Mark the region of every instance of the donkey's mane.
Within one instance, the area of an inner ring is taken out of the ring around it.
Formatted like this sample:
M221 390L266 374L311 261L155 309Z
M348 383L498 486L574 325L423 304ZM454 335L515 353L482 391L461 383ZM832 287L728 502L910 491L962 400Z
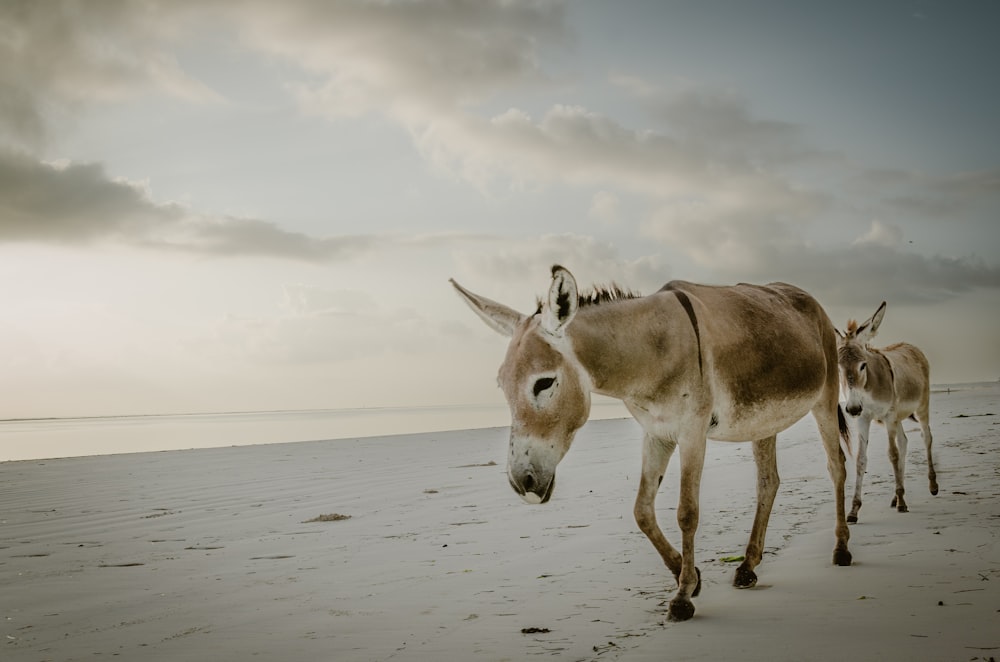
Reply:
M854 339L858 330L858 322L854 319L849 319L847 323L845 336L848 341ZM873 347L870 343L866 342L864 346L866 350L876 353L882 353L877 348ZM894 345L883 349L891 349L895 347Z
M621 287L614 282L609 285L596 286L590 291L579 294L579 305L584 306L640 298L642 294Z
M578 296L578 302L580 307L596 305L613 302L641 298L642 296L640 293L624 288L612 282L610 285L596 285L589 291L580 292ZM540 297L536 299L537 308L536 315L542 311L543 301Z

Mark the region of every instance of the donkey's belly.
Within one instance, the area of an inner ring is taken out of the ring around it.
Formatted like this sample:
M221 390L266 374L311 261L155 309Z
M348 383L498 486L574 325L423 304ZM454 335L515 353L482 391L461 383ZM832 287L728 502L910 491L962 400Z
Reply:
M749 441L767 438L788 428L808 413L816 402L816 396L805 398L785 399L763 403L750 407L732 407L721 403L714 415L713 421L716 425L711 425L707 435L710 439L725 441Z

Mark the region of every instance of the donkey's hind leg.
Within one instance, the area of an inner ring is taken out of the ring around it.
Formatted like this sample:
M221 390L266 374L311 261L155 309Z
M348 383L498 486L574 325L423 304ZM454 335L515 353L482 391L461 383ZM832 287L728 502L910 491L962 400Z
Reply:
M902 421L896 421L891 423L885 422L888 434L888 453L895 477L895 495L891 502L891 507L895 507L899 513L908 512L908 507L905 501L905 463L908 441L904 431Z
M929 490L932 495L937 495L938 491L938 486L932 451L933 439L929 423L929 409L926 405L917 413L916 417L921 427L922 436L926 451L928 470L928 474Z
M757 471L757 503L755 516L743 563L735 570L734 585L738 588L748 588L756 585L757 579L754 569L761 561L767 527L774 500L780 483L777 467L776 454L776 438L773 434L770 438L753 441L753 453Z
M837 401L837 383L834 379L827 395L813 408L812 412L816 421L827 457L827 467L833 484L836 513L835 535L836 541L833 557L833 563L839 566L851 566L853 557L848 548L850 533L846 520L846 510L844 501L846 476L845 456L840 444L841 436L848 443L847 425Z

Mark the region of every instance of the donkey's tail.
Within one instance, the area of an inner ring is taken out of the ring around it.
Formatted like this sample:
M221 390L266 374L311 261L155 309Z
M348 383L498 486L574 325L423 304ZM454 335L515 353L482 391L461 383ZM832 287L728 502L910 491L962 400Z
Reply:
M838 424L840 435L849 453L853 456L853 451L851 443L850 432L844 412L840 404L838 402L837 410L838 420Z

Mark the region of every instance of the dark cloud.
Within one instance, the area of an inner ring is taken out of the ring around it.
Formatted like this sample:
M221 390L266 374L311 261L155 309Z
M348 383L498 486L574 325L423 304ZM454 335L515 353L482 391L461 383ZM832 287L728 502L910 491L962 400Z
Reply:
M211 217L195 214L178 204L156 204L143 188L135 184L109 178L100 163L55 165L38 162L25 154L0 150L0 242L24 241L79 244L109 241L144 247L228 256L259 256L311 261L329 261L350 259L388 240L370 236L316 237L286 230L269 221L232 217Z
M109 179L100 164L71 164L63 166L42 163L25 154L0 150L0 241L30 240L60 242L79 242L118 236L141 235L158 225L175 223L182 218L181 209L172 205L158 206L150 203L144 191L136 185Z
M668 133L684 143L694 143L715 159L744 161L756 164L780 165L829 155L808 145L803 128L796 124L757 117L752 112L749 102L735 94L705 89L689 90L667 97L657 96L647 100L647 106L653 117L663 124Z
M759 282L779 280L796 284L811 292L826 305L848 305L879 299L908 304L944 301L975 290L1000 288L1000 269L974 257L927 256L875 243L861 243L837 249L818 249L804 246L758 247L753 268L730 271L722 264L716 272L731 279Z
M691 210L666 207L642 227L646 235L690 256L719 283L784 281L802 286L830 305L850 304L875 296L903 303L926 303L946 300L974 290L1000 288L1000 266L991 265L977 256L930 255L913 252L899 226L875 221L869 230L848 243L818 245L806 239L801 229L801 219L785 214L791 208L775 199L772 209L761 206L753 210L740 205L728 211L711 207ZM799 210L808 216L810 209Z
M0 97L0 136L6 135L8 140L29 145L36 145L42 142L45 132L45 123L34 91L18 85L6 84L7 77L3 77L4 85L4 92Z
M1000 170L995 169L939 175L915 171L880 169L866 169L848 180L851 190L869 196L887 208L901 213L935 219L964 215L985 205L992 205L991 215L995 217L1000 201Z
M188 223L190 234L187 240L175 245L181 249L223 255L272 257L319 262L349 260L389 241L370 235L341 236L328 238L320 238L283 229L271 222L253 219L226 217L219 219L198 220Z
M499 182L511 181L514 186L538 186L545 183L558 182L638 193L655 201L670 199L697 200L711 206L730 207L735 204L774 207L774 199L796 208L811 207L824 196L792 186L782 177L742 158L721 158L701 144L683 141L660 132L633 130L600 113L582 107L555 105L537 121L522 111L510 110L487 121L469 116L439 119L431 130L420 136L417 143L425 157L444 170L456 172L485 191Z

